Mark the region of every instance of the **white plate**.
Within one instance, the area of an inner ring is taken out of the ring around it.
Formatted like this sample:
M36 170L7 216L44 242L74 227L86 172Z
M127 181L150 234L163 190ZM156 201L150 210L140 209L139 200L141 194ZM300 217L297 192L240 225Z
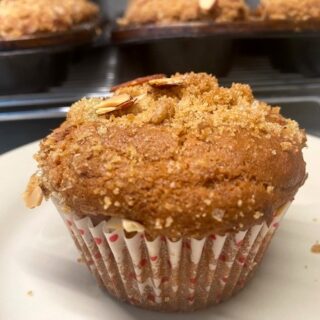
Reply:
M231 300L219 306L192 314L159 314L138 309L116 301L99 289L84 265L77 262L78 254L60 218L50 203L46 203L42 207L31 212L24 208L21 197L29 176L36 169L32 156L37 149L37 144L29 145L0 157L0 315L0 320L20 320L24 319L45 320L69 319L73 320L88 319L122 320L135 319L139 320L160 319L190 320L194 319L281 320L285 319L296 320L316 320L320 318L320 256L310 252L310 248L320 237L320 139L309 137L309 147L305 153L310 176L306 184L300 192L275 238L260 269L249 285L239 294ZM33 296L27 293L33 291Z

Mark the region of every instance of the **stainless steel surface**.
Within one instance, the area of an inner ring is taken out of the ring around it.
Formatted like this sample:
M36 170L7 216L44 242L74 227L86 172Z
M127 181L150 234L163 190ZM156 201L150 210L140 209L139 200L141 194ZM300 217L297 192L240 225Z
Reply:
M104 49L98 50L85 57L82 62L71 66L70 75L66 82L62 86L51 88L49 92L41 93L10 96L0 96L0 112L14 111L15 108L27 107L46 106L58 107L68 105L84 97L99 96L108 96L110 87L119 82L116 70L118 57L116 53L116 49ZM222 85L229 86L234 82L247 83L251 85L257 98L265 98L300 97L312 97L313 100L320 96L320 78L307 78L297 73L281 73L271 67L269 60L265 56L251 57L244 57L240 56L234 63L234 67L228 76L220 79Z
M16 121L27 120L53 119L55 119L64 118L69 109L69 107L58 107L56 108L45 109L33 110L26 110L22 111L6 112L0 113L0 122Z
M126 6L127 2L127 0L100 0L98 1L101 6L107 13L109 17L118 17L123 11Z

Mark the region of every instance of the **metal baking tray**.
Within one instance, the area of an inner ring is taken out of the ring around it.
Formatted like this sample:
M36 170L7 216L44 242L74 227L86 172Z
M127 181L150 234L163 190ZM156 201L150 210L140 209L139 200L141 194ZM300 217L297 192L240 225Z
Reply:
M267 38L318 37L320 30L320 21L311 20L298 22L282 21L253 21L245 21L222 23L217 23L209 21L173 23L163 24L152 24L125 26L119 26L115 24L112 31L112 41L116 44L141 43L156 41L162 39L193 38L197 38L201 37L206 38L221 36L231 38Z

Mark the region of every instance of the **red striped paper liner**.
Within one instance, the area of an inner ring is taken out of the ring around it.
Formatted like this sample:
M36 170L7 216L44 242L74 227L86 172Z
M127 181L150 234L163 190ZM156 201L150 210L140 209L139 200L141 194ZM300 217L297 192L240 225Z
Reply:
M182 238L177 241L172 241L168 238L162 237L149 241L143 232L136 232L134 236L128 238L122 228L110 229L106 220L95 226L90 217L80 218L75 213L65 213L57 206L83 258L89 269L96 278L99 284L115 297L140 307L160 311L190 311L217 304L228 299L244 287L261 261L268 246L281 220L289 206L288 204L276 213L271 224L262 223L247 230L236 233L230 233L223 236L213 234L202 239L188 238Z

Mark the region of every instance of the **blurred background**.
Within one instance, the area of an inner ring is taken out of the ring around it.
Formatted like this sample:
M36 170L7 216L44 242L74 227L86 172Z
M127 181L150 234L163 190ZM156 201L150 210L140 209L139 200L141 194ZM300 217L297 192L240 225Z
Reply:
M71 103L85 96L108 96L111 86L140 76L162 72L168 74L189 71L204 71L216 75L222 85L228 86L233 82L250 83L257 98L282 107L284 114L298 120L311 134L320 135L320 33L318 32L296 34L288 33L277 36L263 35L248 32L241 37L222 33L196 37L185 34L181 35L156 37L142 40L121 41L111 38L112 31L116 28L115 19L121 16L126 6L126 0L101 0L96 2L101 6L103 22L99 36L89 43L78 45L71 44L54 48L10 49L0 50L0 154L43 137L62 122ZM254 7L259 1L249 0L249 4Z

